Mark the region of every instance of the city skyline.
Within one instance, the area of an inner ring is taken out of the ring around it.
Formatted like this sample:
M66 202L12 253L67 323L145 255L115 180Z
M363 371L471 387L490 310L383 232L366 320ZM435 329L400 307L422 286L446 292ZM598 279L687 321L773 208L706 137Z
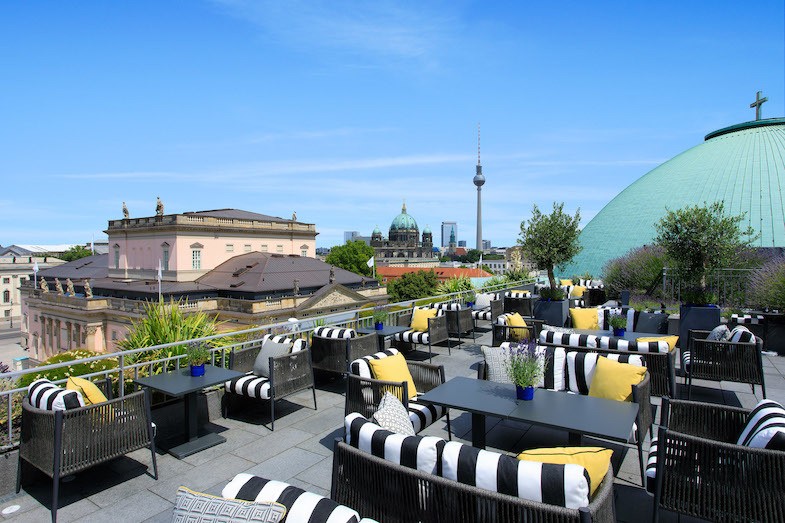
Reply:
M584 225L629 184L668 159L700 143L710 131L756 118L749 106L759 91L770 100L762 107L763 118L783 116L785 106L783 4L773 0L758 1L754 10L743 4L662 2L651 5L565 3L557 12L547 5L450 2L414 6L392 2L346 4L220 0L175 5L145 1L129 4L8 3L0 7L0 41L7 52L0 58L7 80L0 88L5 104L0 140L0 170L4 184L0 199L0 245L81 243L103 240L108 221L121 218L124 201L132 217L153 216L159 195L168 214L230 208L316 223L318 248L342 244L344 230L369 234L377 224L384 232L404 201L420 228L437 228L447 215L458 223L472 248L476 209L477 124L482 124L483 236L500 246L512 246L533 202L545 209L562 200L570 213L580 206Z

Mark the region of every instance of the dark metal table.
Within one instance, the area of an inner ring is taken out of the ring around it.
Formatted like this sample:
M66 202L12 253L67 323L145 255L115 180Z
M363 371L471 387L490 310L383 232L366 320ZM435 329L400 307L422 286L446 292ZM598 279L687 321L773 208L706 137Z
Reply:
M396 334L410 330L410 327L400 326L384 326L382 330L377 330L373 327L364 328L366 327L356 329L358 333L367 334L377 334L380 351L384 349L384 341L387 337L391 337Z
M133 381L141 385L174 397L184 397L185 419L185 442L169 448L168 452L180 460L197 452L224 442L225 438L215 433L208 432L200 436L197 425L197 400L198 392L204 388L223 383L245 373L205 364L205 375L197 377L191 377L189 367L148 377L139 378Z
M582 435L592 436L624 443L628 443L638 412L638 404L591 397L541 389L535 391L534 399L530 401L516 400L514 385L493 382L464 377L456 377L420 396L418 402L429 403L470 412L472 416L472 446L485 449L485 416L493 416L568 431L571 444L578 444Z
M649 333L626 330L624 336L615 336L612 330L604 330L582 329L574 329L574 332L578 334L586 334L600 336L608 336L606 337L621 339L629 341L634 341L640 337L663 337L668 336L667 334Z

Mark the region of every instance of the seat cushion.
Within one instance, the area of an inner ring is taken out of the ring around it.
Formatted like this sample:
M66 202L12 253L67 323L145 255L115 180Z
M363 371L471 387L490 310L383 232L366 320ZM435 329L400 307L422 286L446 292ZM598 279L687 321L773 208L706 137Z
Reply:
M656 435L655 435L651 442L645 473L646 478L645 487L650 494L654 494L657 469L657 451L658 439Z
M352 361L349 367L351 373L354 375L369 379L373 377L370 367L368 363L371 359L376 359L385 358L393 355L398 354L398 349L391 348Z
M645 367L622 363L601 357L597 359L595 371L589 390L589 396L619 401L632 401L632 386L639 384L644 378L646 371Z
M415 432L407 410L398 398L389 392L385 392L375 412L372 417L372 421L385 429L396 433L413 436Z
M486 321L492 321L492 312L489 310L471 310L473 319L477 320Z
M437 317L438 310L434 308L415 308L411 320L410 327L412 331L424 332L429 329L428 320Z
M757 405L747 416L747 421L738 440L737 444L753 448L763 448L773 450L785 451L785 410L781 404L771 400L762 400Z
M240 523L278 523L284 520L287 511L284 505L270 501L249 501L234 499L229 499L193 491L182 486L177 490L172 522L177 523L218 522L228 521Z
M597 308L586 308L582 309L578 308L570 308L569 311L573 328L580 329L597 330L599 329Z
M412 330L408 330L406 331L397 333L393 336L393 340L407 342L417 344L428 344L430 339L429 332L424 332Z
M597 308L599 328L603 330L610 330L610 325L609 323L611 315L618 314L626 316L627 320L627 330L632 331L636 331L635 318L635 310L629 307L626 306L622 307L599 307Z
M606 475L609 468L613 450L600 447L551 447L526 450L518 455L518 460L534 461L538 462L563 464L572 463L583 466L588 471L590 480L590 493L592 497Z
M321 337L335 339L346 339L353 338L357 336L356 330L349 328L321 327L317 327L313 332L313 334Z
M239 473L222 489L222 496L226 498L261 502L272 501L283 505L287 512L285 521L290 522L328 523L359 523L360 515L354 510L338 503L328 498L299 488L280 481L269 480L246 473Z
M447 442L442 453L442 467L441 476L454 481L525 499L573 509L589 506L590 484L589 474L583 466L575 464L556 464L519 460L509 456L476 448L456 442Z
M622 353L618 354L607 354L600 355L596 353L588 353L573 351L567 353L567 369L569 390L575 393L584 395L588 395L596 369L597 361L598 357L606 357L611 360L643 367L644 363L642 357L638 355L626 354Z
M672 335L670 336L646 337L638 337L635 341L639 348L645 343L659 342L663 341L667 343L670 351L674 350L678 341L678 335ZM644 348L649 349L648 352L652 352L651 348L656 348L656 352L661 352L660 347L656 346L648 345L650 346L644 346Z
M607 336L601 336L599 339L599 347L605 349L623 352L634 352L667 353L671 350L668 341L663 340L661 341L633 341Z
M684 372L689 376L691 369L691 352L688 350L681 350L681 367Z
M347 444L373 455L403 466L435 475L445 443L443 439L432 436L407 436L389 431L368 420L358 413L351 413L345 417L345 440Z
M546 343L560 345L569 347L596 348L598 347L598 337L590 334L567 333L548 330L544 330L540 332L540 343Z
M418 396L410 399L408 405L409 419L414 429L415 434L426 428L445 415L446 411L446 407L431 404L421 403L418 400L422 394L418 394Z
M225 391L227 392L257 399L270 399L270 383L269 378L265 377L257 376L253 374L247 374L225 382Z
M33 381L28 387L28 396L30 404L36 408L44 410L70 410L86 406L82 395L80 391L62 389L47 379L43 378Z
M406 382L409 398L415 397L417 393L416 387L410 371L409 370L405 358L399 353L384 358L368 360L373 378L380 380L394 382Z

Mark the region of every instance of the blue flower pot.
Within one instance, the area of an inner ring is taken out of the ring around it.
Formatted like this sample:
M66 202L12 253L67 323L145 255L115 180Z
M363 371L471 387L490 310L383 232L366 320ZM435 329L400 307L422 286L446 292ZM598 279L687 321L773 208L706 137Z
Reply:
M523 386L516 385L516 395L517 399L522 400L528 401L533 400L534 394L534 387L532 386L523 387Z
M468 308L472 308L473 307L475 303L470 301L466 302L466 304Z
M191 376L196 377L203 376L205 373L205 364L200 364L202 365L192 365L190 366L190 370Z
M374 325L375 330L383 330L384 327L383 322L376 322Z
M613 328L613 335L619 337L620 337L624 336L626 332L626 328Z

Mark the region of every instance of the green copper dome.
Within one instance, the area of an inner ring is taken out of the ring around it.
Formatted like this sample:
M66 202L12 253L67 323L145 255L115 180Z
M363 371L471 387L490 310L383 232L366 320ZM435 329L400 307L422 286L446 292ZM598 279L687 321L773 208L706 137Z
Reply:
M656 232L654 226L664 215L667 209L675 210L692 205L723 201L727 212L736 215L746 212L744 225L749 225L761 235L755 246L766 247L785 247L785 117L743 123L715 131L707 135L704 142L682 153L652 170L630 185L614 198L585 226L579 237L583 250L564 271L564 275L581 274L587 271L596 277L601 276L603 267L607 261L625 254L632 249L652 242Z
M426 227L422 230L423 234L432 234L432 232L429 226L430 225L426 225Z
M417 224L413 217L409 215L406 211L406 207L405 202L402 207L402 211L392 222L390 227L390 231L418 230Z

